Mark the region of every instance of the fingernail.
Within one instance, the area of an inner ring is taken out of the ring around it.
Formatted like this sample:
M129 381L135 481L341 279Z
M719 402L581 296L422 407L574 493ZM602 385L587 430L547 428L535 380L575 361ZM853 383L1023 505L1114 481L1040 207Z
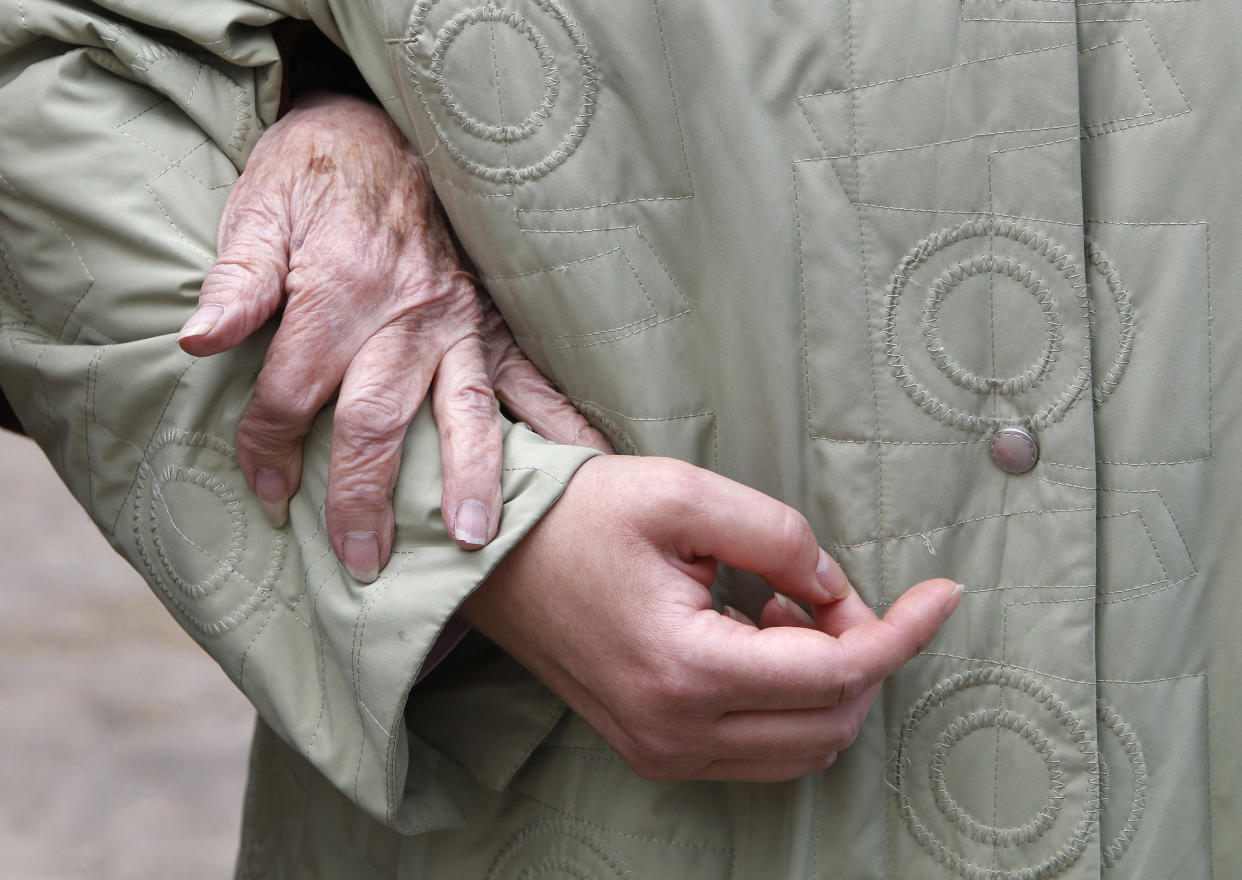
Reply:
M841 567L826 551L820 548L816 576L819 583L830 595L833 599L838 600L846 598L852 592L852 588Z
M364 584L371 584L378 578L379 564L379 546L377 534L371 530L367 532L350 532L345 535L342 542L343 560L347 570L354 579Z
M179 340L207 334L216 326L223 315L225 309L221 304L201 304L184 326L179 335Z
M488 511L480 502L473 500L467 500L459 506L454 521L454 537L458 542L482 546L488 542Z
M755 626L752 620L732 606L724 605L724 611L727 616L736 621L751 626Z
M783 594L776 593L775 597L779 605L785 613L805 623L813 625L814 621L812 617L799 605Z
M964 591L964 585L958 583L946 601L942 611L940 621L942 625L947 620L957 608Z
M273 528L281 528L286 524L288 517L288 483L283 473L273 468L257 468L255 474L255 492L259 499L265 517Z

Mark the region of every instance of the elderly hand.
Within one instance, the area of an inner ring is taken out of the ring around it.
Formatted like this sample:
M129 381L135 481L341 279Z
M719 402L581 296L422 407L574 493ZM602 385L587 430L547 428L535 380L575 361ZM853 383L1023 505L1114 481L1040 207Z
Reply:
M325 517L335 551L354 578L372 582L390 555L394 526L391 502L405 431L430 387L444 462L443 518L449 533L464 548L479 548L495 536L500 516L501 424L496 398L548 439L611 451L606 441L520 353L497 310L461 266L423 164L380 108L351 97L318 95L305 102L265 132L230 194L220 227L218 261L203 283L198 309L181 330L180 346L193 355L210 355L233 347L286 306L236 437L238 463L272 523L279 528L287 517L287 502L301 481L302 442L315 415L338 390Z
M552 688L645 778L774 781L820 771L855 739L882 681L927 646L958 603L962 590L950 580L930 580L910 588L880 620L851 589L839 566L819 547L804 517L782 503L710 472L668 459L617 456L591 459L574 475L561 499L462 607L463 616ZM814 622L795 604L776 598L764 608L759 629L735 612L725 616L712 610L710 592L718 561L761 575L779 593L816 605Z

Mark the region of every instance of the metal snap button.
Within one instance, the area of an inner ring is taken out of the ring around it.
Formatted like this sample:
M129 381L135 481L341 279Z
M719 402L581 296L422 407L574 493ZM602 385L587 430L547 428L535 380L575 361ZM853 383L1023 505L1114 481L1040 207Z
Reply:
M1004 471L1014 474L1026 473L1034 467L1039 457L1038 443L1032 434L1020 428L1003 428L996 431L990 442L990 454L995 464Z

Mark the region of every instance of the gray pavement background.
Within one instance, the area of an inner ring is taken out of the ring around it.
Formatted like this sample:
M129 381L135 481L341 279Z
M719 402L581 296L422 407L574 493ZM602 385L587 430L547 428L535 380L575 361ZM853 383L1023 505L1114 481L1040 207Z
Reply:
M246 756L253 716L250 706L216 666L172 620L135 572L114 553L61 483L38 448L28 440L0 430L0 648L0 880L221 880L230 876L237 845Z

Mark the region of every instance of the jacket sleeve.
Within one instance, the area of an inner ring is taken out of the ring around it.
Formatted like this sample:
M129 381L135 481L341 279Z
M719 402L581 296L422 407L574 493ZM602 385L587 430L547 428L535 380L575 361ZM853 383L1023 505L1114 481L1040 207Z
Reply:
M439 515L440 467L435 426L424 410L409 430L395 501L397 528L393 558L377 583L362 588L345 575L330 549L323 520L332 412L321 413L307 442L302 488L291 502L289 527L271 530L236 466L231 439L248 399L270 335L252 339L232 352L197 361L181 352L175 341L213 259L215 232L229 187L279 102L280 68L270 28L287 11L241 0L171 4L161 0L110 0L93 5L56 0L0 0L0 381L24 424L112 544L141 572L161 601L248 696L268 724L368 813L406 832L453 826L462 818L434 769L446 755L405 728L406 700L424 658L457 607L550 506L590 451L546 443L519 425L510 427L505 440L504 511L500 536L481 552L463 553L445 535ZM470 733L496 772L483 782L501 785L560 713L552 695L527 684L514 688L525 703L508 709L506 730ZM337 42L347 42L327 9L297 2ZM385 70L365 59L359 66L383 98ZM427 702L438 714L456 711L439 693ZM444 732L443 719L429 719L428 729Z

